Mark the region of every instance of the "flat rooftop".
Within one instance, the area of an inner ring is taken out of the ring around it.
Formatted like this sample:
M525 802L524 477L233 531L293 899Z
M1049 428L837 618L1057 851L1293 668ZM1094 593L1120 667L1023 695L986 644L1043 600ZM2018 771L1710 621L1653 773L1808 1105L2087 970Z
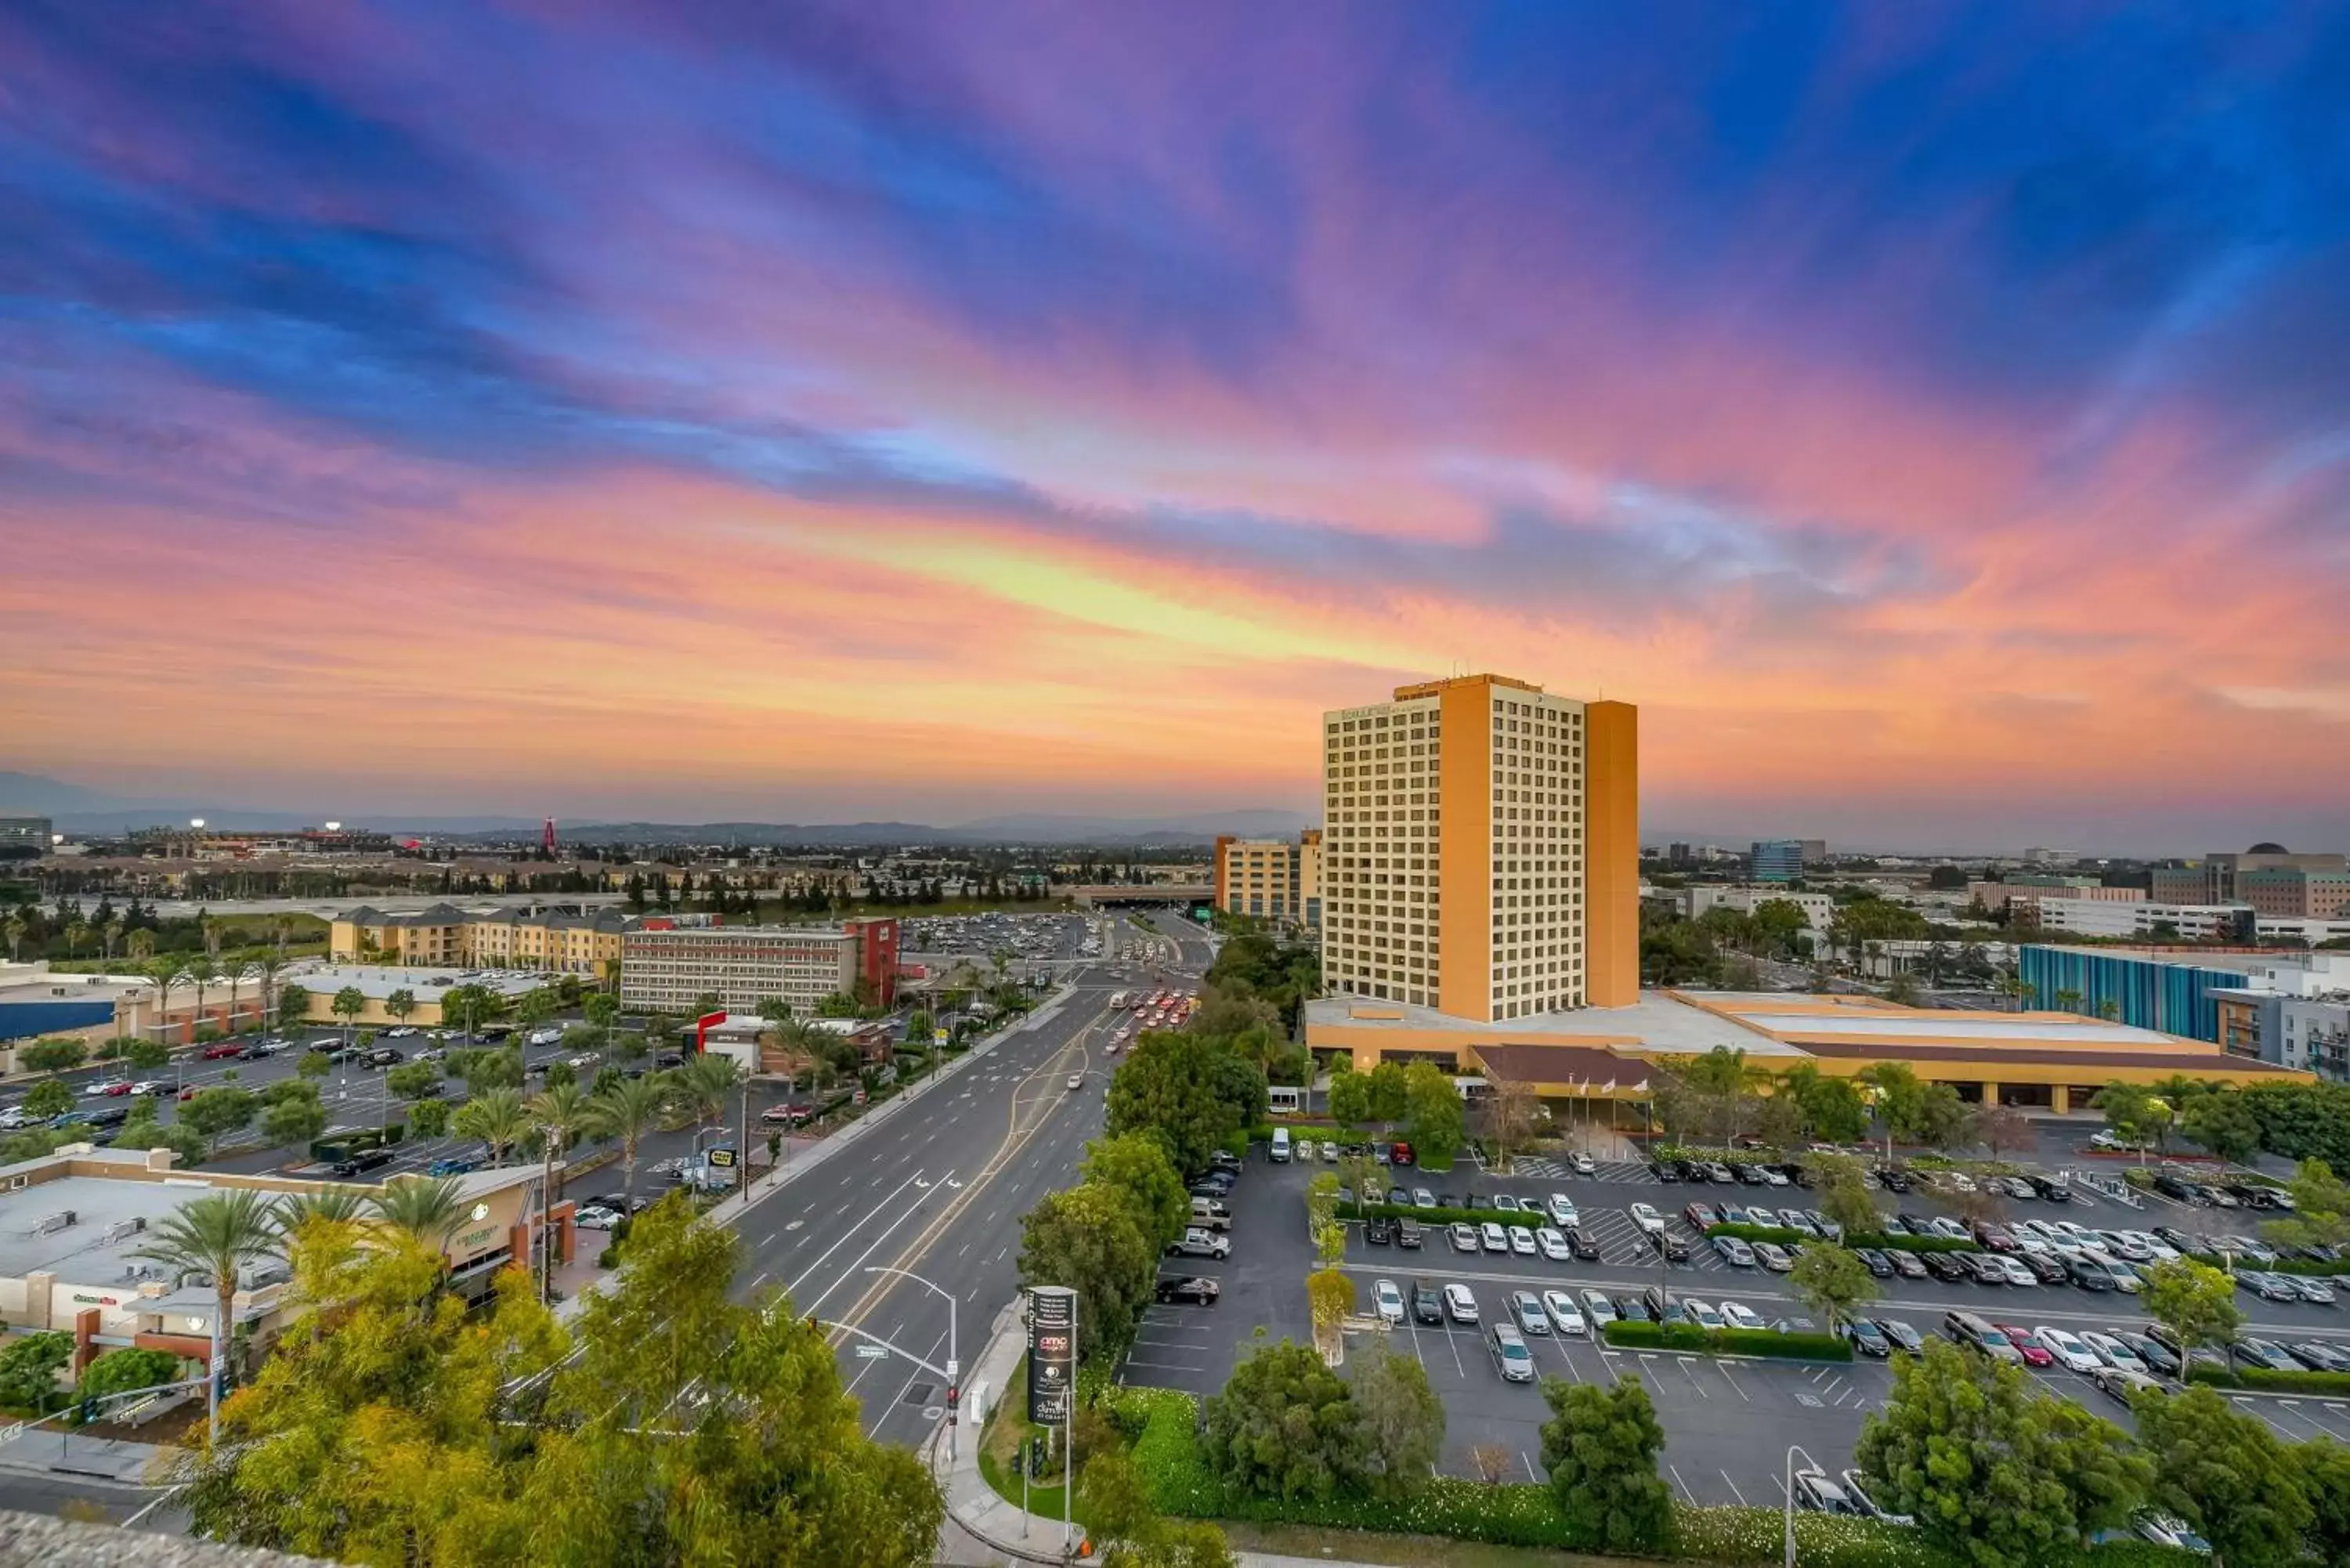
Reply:
M1309 1000L1305 1010L1308 1025L1318 1028L1440 1033L1463 1042L1619 1048L1655 1054L1705 1054L1716 1047L1744 1051L1751 1056L1802 1056L1803 1051L1662 992L1642 992L1639 1002L1625 1007L1569 1010L1490 1023L1458 1018L1430 1007L1343 995Z
M372 1000L381 1000L400 990L409 990L421 1002L437 1002L447 991L460 984L478 984L506 997L519 997L536 990L545 982L541 971L531 970L465 970L428 966L376 966L344 963L323 963L286 971L280 981L299 983L314 993L329 993L349 985Z
M131 1256L150 1237L129 1227L135 1220L153 1228L184 1205L216 1189L200 1176L148 1180L74 1175L56 1179L0 1196L0 1276L19 1278L45 1271L64 1282L86 1285L117 1285L132 1292L144 1280L169 1281L170 1271ZM73 1223L45 1233L36 1229L47 1217L71 1211ZM109 1240L112 1231L126 1232Z

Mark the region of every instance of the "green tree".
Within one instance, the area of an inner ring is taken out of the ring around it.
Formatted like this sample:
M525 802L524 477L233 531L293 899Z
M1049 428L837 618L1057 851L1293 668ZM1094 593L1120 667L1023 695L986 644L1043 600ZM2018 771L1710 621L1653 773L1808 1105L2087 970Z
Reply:
M1829 1332L1834 1333L1851 1321L1857 1308L1876 1300L1880 1294L1877 1282L1856 1254L1846 1247L1824 1243L1807 1247L1789 1275L1789 1283L1799 1298L1825 1318Z
M1459 1092L1447 1074L1429 1063L1414 1063L1406 1069L1408 1136L1419 1164L1437 1172L1448 1170L1461 1144L1465 1123L1465 1109Z
M2227 1273L2184 1257L2154 1263L2144 1289L2143 1303L2149 1315L2171 1330L2185 1349L2230 1344L2241 1330L2241 1314L2236 1303L2234 1282Z
M297 983L287 982L279 989L276 999L276 1016L279 1029L289 1031L297 1030L309 1019L313 992Z
M2238 1093L2226 1091L2199 1095L2188 1102L2178 1116L2179 1129L2189 1141L2225 1159L2240 1163L2250 1159L2260 1148L2262 1128L2259 1118Z
M2302 1490L2314 1513L2306 1539L2314 1555L2324 1568L2350 1568L2350 1449L2338 1442L2324 1438L2300 1444L2296 1454Z
M408 1112L411 1131L419 1138L434 1138L447 1136L452 1115L452 1106L445 1101L438 1099L426 1099L415 1103Z
M289 1096L270 1106L261 1117L262 1133L276 1147L299 1147L308 1145L325 1131L330 1117L317 1099Z
M1139 1316L1152 1297L1159 1252L1143 1232L1135 1206L1123 1195L1100 1183L1086 1182L1043 1198L1024 1219L1018 1276L1023 1286L1058 1285L1076 1290L1079 1350L1087 1357L1111 1366L1131 1342Z
M1327 1093L1328 1115L1342 1127L1356 1127L1369 1119L1371 1092L1367 1075L1347 1073L1334 1076Z
M665 1080L674 1103L686 1110L696 1123L712 1122L723 1129L727 1111L733 1106L743 1081L743 1068L730 1057L705 1054L691 1057L683 1067L666 1075Z
M2079 1543L2100 1530L2119 1527L2142 1502L2152 1481L2152 1469L2121 1430L2069 1401L2045 1397L2021 1366L1997 1364L1937 1340L1928 1342L1922 1356L1898 1358L1889 1402L1865 1420L1856 1455L1879 1504L1914 1516L1924 1539L1978 1568L2022 1568Z
M390 1094L404 1101L416 1101L438 1092L442 1080L440 1065L432 1062L411 1062L391 1069L385 1074L384 1085Z
M1858 1236L1881 1232L1884 1222L1863 1181L1859 1161L1845 1156L1814 1154L1805 1157L1822 1211L1843 1229L1847 1241Z
M395 990L387 996L383 1004L385 1012L398 1024L404 1025L416 1010L418 1002L413 992L405 987Z
M42 1120L52 1118L73 1109L76 1102L72 1090L58 1079L49 1078L36 1084L22 1103L26 1116Z
M45 1411L58 1402L64 1391L57 1379L72 1361L75 1346L74 1334L59 1330L9 1337L0 1348L0 1403L19 1409Z
M370 1200L375 1215L383 1222L421 1246L438 1253L468 1211L458 1182L452 1179L432 1179L411 1175L386 1184Z
M1406 1072L1401 1063L1387 1061L1379 1063L1367 1076L1369 1094L1367 1115L1370 1120L1391 1123L1402 1120L1407 1113L1408 1101Z
M603 1034L608 1034L620 1014L620 1004L618 998L607 992L598 992L585 998L581 1003L582 1012L588 1024Z
M1367 1445L1369 1472L1382 1490L1397 1493L1412 1491L1425 1483L1440 1456L1447 1424L1442 1400L1434 1393L1422 1365L1416 1357L1381 1351L1358 1368L1353 1379L1353 1397L1359 1411Z
M633 1079L625 1078L591 1098L588 1108L589 1126L597 1137L619 1139L621 1145L624 1196L632 1199L638 1148L644 1136L657 1128L668 1099L664 1085L651 1077Z
M171 1058L170 1049L160 1042L142 1038L131 1041L128 1045L124 1054L127 1064L136 1070L151 1072L169 1064Z
M1889 1163L1896 1137L1908 1136L1908 1130L1921 1119L1925 1085L1908 1064L1898 1062L1876 1063L1856 1075L1865 1086L1885 1138L1884 1156Z
M1665 1437L1644 1384L1637 1376L1621 1376L1611 1385L1573 1384L1545 1378L1541 1392L1554 1417L1541 1428L1542 1458L1559 1507L1582 1540L1614 1552L1659 1553L1669 1542L1672 1524L1672 1497L1657 1469Z
M232 1324L234 1297L241 1287L245 1267L276 1257L284 1244L274 1203L268 1194L251 1189L237 1189L195 1198L147 1229L147 1241L131 1254L184 1272L209 1274L216 1295L213 1327L216 1345L228 1353L235 1344L227 1327Z
M597 1123L588 1096L574 1082L550 1082L547 1087L526 1102L525 1108L540 1138L550 1147L554 1167L552 1180L552 1201L560 1202L563 1189L563 1167L571 1149L589 1137Z
M359 987L348 985L339 989L333 997L329 1011L343 1023L346 1044L350 1042L352 1026L366 1009L367 998Z
M303 1080L314 1082L329 1075L333 1067L328 1061L325 1054L317 1053L305 1053L296 1063L296 1075Z
M99 1398L147 1389L182 1381L186 1375L181 1357L164 1351L125 1347L106 1352L92 1362L84 1372L75 1392L78 1399Z
M476 1095L455 1111L451 1123L452 1132L459 1137L481 1141L489 1147L493 1166L504 1165L509 1153L532 1134L533 1123L518 1092L502 1087Z
M42 1038L18 1050L17 1058L22 1067L30 1071L57 1075L83 1065L88 1059L88 1046L81 1040L67 1037Z
M202 1090L181 1108L178 1120L205 1138L208 1152L216 1149L222 1138L250 1127L260 1107L255 1095L234 1084L224 1084Z
M2316 1518L2304 1489L2304 1472L2294 1453L2261 1417L2237 1410L2209 1386L2194 1384L2175 1394L2144 1393L2134 1404L2140 1443L2154 1465L2156 1500L2180 1516L2211 1544L2214 1563L2234 1568L2275 1568L2302 1559L2302 1536Z
M2287 1246L2339 1246L2350 1241L2350 1183L2345 1183L2323 1158L2303 1158L2289 1187L2295 1207L2290 1217L2269 1223L2262 1228L2271 1239Z
M1107 1129L1114 1136L1145 1130L1159 1134L1180 1169L1192 1172L1206 1167L1210 1154L1243 1124L1211 1082L1221 1047L1185 1030L1144 1033L1112 1078L1107 1099Z
M2166 1139L2174 1118L2173 1105L2142 1085L2114 1081L2098 1092L2092 1101L2094 1106L2103 1112L2108 1127L2119 1137L2134 1145L2159 1147Z
M1182 1236L1190 1218L1190 1196L1181 1177L1168 1156L1164 1144L1152 1133L1134 1132L1090 1142L1080 1173L1083 1181L1103 1184L1128 1199L1145 1240L1155 1254Z
M1358 1484L1366 1476L1369 1442L1348 1386L1309 1348L1284 1341L1264 1345L1238 1363L1222 1392L1204 1402L1202 1450L1211 1469L1228 1485L1246 1494L1287 1500L1327 1500Z

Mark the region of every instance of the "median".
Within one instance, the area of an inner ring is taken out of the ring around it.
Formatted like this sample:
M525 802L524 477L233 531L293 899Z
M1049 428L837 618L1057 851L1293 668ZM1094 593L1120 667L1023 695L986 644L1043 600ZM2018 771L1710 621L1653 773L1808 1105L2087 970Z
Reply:
M1611 1347L1633 1350L1661 1350L1678 1353L1849 1363L1854 1355L1848 1342L1833 1334L1726 1328L1710 1330L1691 1322L1663 1324L1618 1318L1603 1325L1603 1336Z

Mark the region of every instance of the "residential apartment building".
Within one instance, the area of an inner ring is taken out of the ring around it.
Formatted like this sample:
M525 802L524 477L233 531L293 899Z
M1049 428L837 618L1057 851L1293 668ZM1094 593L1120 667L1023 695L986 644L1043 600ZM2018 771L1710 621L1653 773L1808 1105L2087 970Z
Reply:
M622 940L633 921L612 911L581 915L556 913L517 914L503 910L466 910L447 903L437 903L413 912L390 913L366 906L337 917L330 923L329 953L337 961L409 967L526 969L579 974L607 982L617 973L622 960Z
M1750 850L1751 880L1757 882L1789 882L1801 879L1804 870L1804 842L1797 840L1752 841Z
M1505 676L1481 674L1396 688L1389 701L1324 714L1324 979L1332 991L1431 1007L1458 1019L1489 1022L1586 1006L1631 1006L1638 998L1637 710L1629 703L1576 701Z
M2326 919L2350 913L2350 869L2330 869L2298 866L2261 867L2239 873L2236 881L2237 897L2260 915L2288 919Z
M1322 830L1305 829L1297 841L1243 839L1229 836L1218 836L1213 848L1213 899L1216 908L1226 912L1314 929L1321 924L1321 892Z
M624 1006L671 1012L691 1011L699 998L714 994L724 1011L753 1014L763 1002L779 998L805 1014L832 994L864 994L883 1006L894 1001L899 953L899 922L892 918L853 919L837 927L678 927L652 919L625 934L620 993Z

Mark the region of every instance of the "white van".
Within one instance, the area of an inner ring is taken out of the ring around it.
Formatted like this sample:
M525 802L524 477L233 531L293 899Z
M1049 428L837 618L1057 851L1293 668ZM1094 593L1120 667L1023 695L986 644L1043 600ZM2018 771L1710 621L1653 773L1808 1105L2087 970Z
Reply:
M1292 1157L1292 1144L1289 1128L1277 1127L1274 1131L1269 1151L1271 1159L1277 1163L1288 1163Z

